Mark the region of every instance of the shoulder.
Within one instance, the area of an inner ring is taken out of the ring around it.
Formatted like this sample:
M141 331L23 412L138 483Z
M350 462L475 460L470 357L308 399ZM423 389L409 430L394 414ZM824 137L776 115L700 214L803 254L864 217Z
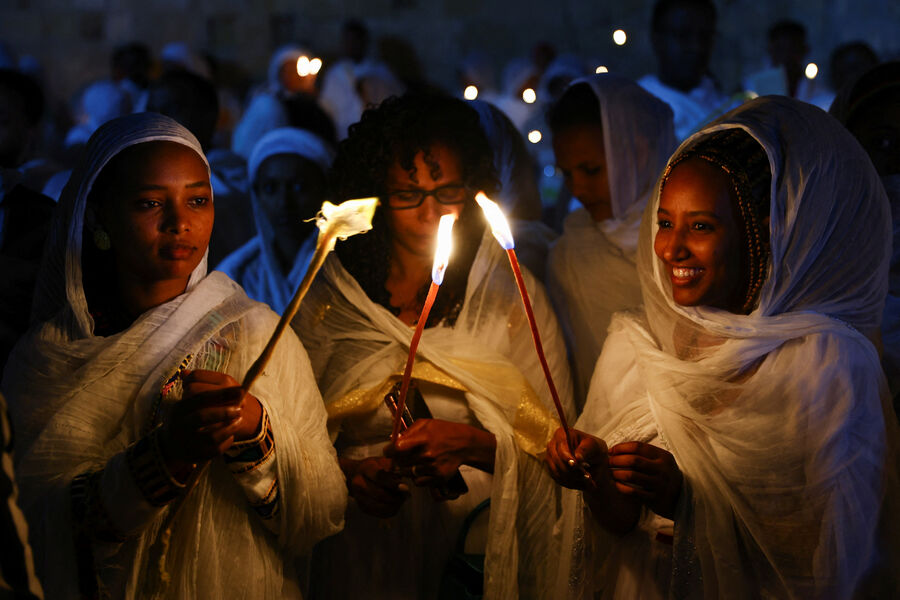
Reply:
M234 251L222 260L214 270L224 273L233 280L239 280L243 278L244 273L260 256L261 249L259 237L255 236Z

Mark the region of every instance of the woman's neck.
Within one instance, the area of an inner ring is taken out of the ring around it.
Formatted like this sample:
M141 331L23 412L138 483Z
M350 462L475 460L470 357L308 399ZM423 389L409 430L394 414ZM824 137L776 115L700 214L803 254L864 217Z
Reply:
M120 273L118 289L122 305L129 315L136 317L150 309L160 305L178 296L184 292L190 278L182 278L149 282L126 276Z
M410 252L404 248L395 246L392 250L391 262L387 280L384 285L390 294L390 305L399 309L398 318L405 323L409 325L415 324L421 310L419 293L422 288L430 280L431 263L427 260Z

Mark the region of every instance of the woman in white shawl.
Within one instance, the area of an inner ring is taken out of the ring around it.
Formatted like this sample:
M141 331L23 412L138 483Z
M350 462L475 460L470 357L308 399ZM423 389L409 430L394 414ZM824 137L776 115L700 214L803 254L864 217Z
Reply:
M346 493L325 427L325 417L306 354L294 335L283 338L268 368L248 395L236 387L274 328L277 316L261 304L249 300L238 285L219 272L206 276L206 248L214 216L207 164L196 138L170 118L146 112L117 119L100 128L90 140L82 166L73 174L61 200L35 296L36 325L15 349L2 380L18 436L18 466L22 504L32 526L31 538L48 597L70 598L108 594L114 597L191 598L267 598L300 596L295 557L323 537L340 530Z
M326 191L326 173L331 164L332 152L326 143L313 133L295 128L280 128L266 134L255 146L248 162L252 206L257 232L255 237L227 257L217 268L239 283L251 298L266 303L280 315L290 301L305 272L315 248L317 229L312 221L320 207Z
M568 496L560 596L635 598L691 597L782 598L896 597L897 549L896 427L877 353L868 336L877 332L886 291L890 241L889 208L876 174L862 149L837 121L816 108L781 96L753 100L687 140L673 157L642 223L638 264L647 312L617 315L598 363L584 412L576 427L574 459L559 432L548 448L548 463L558 481L586 491ZM584 483L582 468L592 475L594 483Z
M311 356L351 495L345 532L320 544L322 563L315 571L323 597L433 598L450 591L450 581L441 581L464 517L487 497L491 501L486 550L483 580L485 598L542 597L554 572L551 534L558 495L537 459L556 422L506 255L491 237L473 197L478 188L491 193L496 185L491 150L479 126L478 115L461 100L443 96L409 94L367 111L340 148L334 166L337 198L376 195L384 199L373 220L373 232L340 243L304 303L294 325ZM383 398L397 382L405 364L410 340L428 285L439 216L458 214L453 255L420 343L413 375L418 393L410 395L415 424L387 449L392 423ZM569 382L562 339L540 284L526 274L555 381L570 412ZM441 488L459 469L469 490L455 500Z
M583 206L566 216L563 234L551 248L547 270L548 291L561 321L572 359L576 407L581 407L613 313L638 306L641 300L636 264L636 251L641 214L669 155L676 148L671 109L632 81L612 74L600 74L574 82L549 112L547 119L553 134L553 146L557 164L571 193Z

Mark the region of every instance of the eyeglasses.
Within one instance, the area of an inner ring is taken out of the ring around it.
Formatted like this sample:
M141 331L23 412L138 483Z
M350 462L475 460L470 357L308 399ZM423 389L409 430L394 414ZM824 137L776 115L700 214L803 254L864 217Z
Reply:
M461 184L449 184L430 190L397 190L388 192L388 207L394 210L413 209L422 205L426 197L433 196L438 203L445 205L452 205L464 203L468 195L468 190L466 186Z

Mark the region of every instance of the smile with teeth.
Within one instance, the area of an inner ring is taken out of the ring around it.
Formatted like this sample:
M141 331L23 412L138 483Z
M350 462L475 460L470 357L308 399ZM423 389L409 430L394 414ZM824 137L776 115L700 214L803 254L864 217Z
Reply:
M676 267L672 267L672 273L675 278L682 279L692 278L702 272L703 268Z

